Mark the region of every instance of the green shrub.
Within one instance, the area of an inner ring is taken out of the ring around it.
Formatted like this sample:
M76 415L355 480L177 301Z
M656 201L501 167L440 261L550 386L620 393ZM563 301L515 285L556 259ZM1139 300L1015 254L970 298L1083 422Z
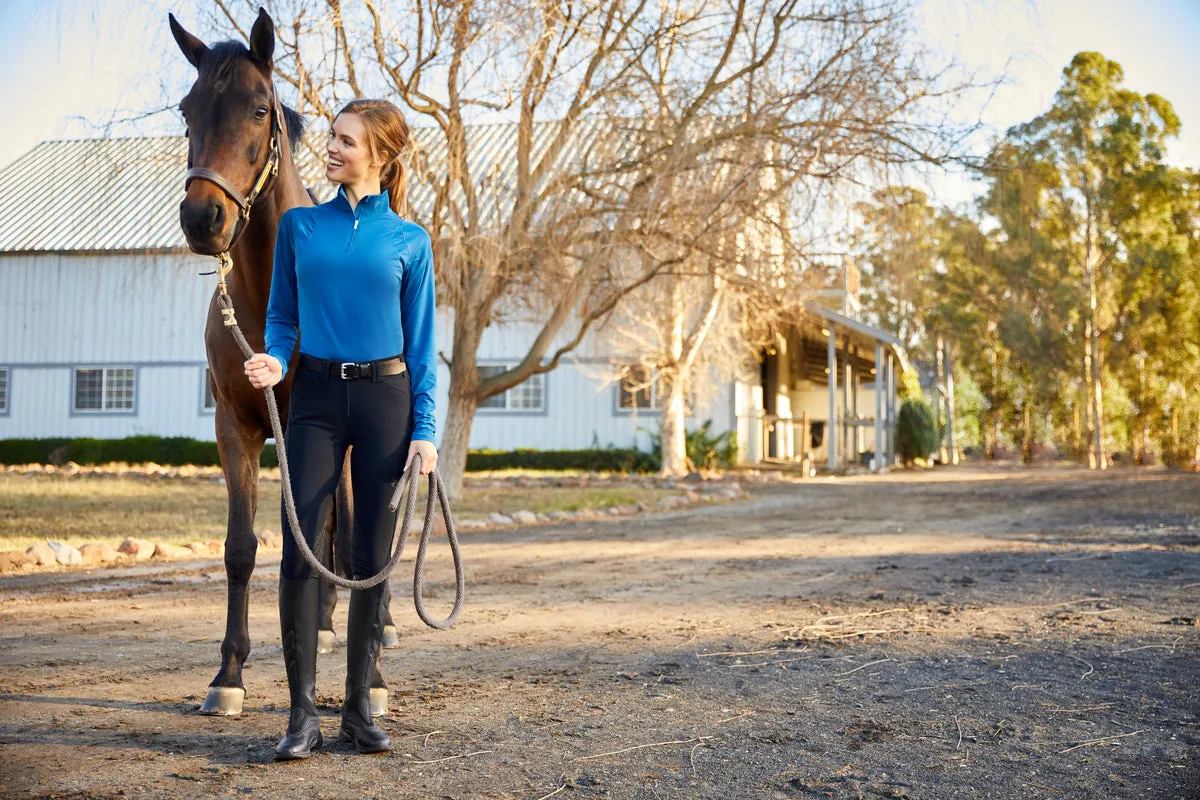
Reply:
M485 471L520 468L542 470L574 470L616 472L646 472L655 470L650 454L633 449L612 448L608 449L568 450L539 450L529 449L507 450L472 450L467 454L466 471Z
M734 465L737 454L737 440L735 431L726 431L714 436L709 432L713 421L709 418L698 427L685 433L685 448L687 457L693 466L699 469L729 468ZM642 428L649 436L650 452L646 454L648 463L653 465L649 471L658 471L661 467L661 426L657 433Z
M75 438L15 439L0 440L0 464L41 463L61 464L71 461L81 465L91 465L115 462L124 462L132 464L149 462L172 466L192 465L201 466L216 466L220 464L216 443L183 437L133 436L120 439ZM274 444L268 443L264 449L260 461L260 466L271 467L278 465Z
M904 463L909 464L916 458L927 459L938 445L937 428L933 413L929 406L922 400L906 400L901 407L897 421L897 450Z

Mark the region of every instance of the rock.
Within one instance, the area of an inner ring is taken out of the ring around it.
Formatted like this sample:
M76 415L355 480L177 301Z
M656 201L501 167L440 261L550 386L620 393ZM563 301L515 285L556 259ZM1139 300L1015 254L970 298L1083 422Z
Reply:
M697 472L692 471L686 474L683 480L688 483L698 483L703 482L703 477Z
M689 503L696 503L699 499L699 494L694 491L688 491L685 495Z
M24 552L25 561L41 566L55 566L58 562L54 552L45 542L35 543Z
M547 514L548 519L553 521L566 520L571 518L570 512L555 510L557 511L552 511Z
M223 542L216 540L210 540L204 544L211 555L218 556L223 556L225 552L225 546Z
M489 523L485 520L473 519L456 519L456 530L462 530L475 529L487 527Z
M537 515L530 511L526 510L518 510L511 515L513 521L518 524L523 525L535 524L538 520Z
M620 504L610 508L610 513L615 515L624 516L634 515L640 512L639 506L636 504Z
M281 550L283 546L283 538L282 534L269 529L264 529L255 533L255 536L260 546L272 550Z
M48 540L46 544L53 550L58 563L65 565L77 565L82 563L82 557L79 550L65 543L54 540Z
M61 470L64 474L73 475L78 474L81 470L80 466L76 462L68 461L62 466Z
M96 564L107 563L114 561L118 558L117 552L107 544L103 543L84 543L79 549L83 563L92 565Z
M189 548L165 543L158 543L155 548L154 555L158 557L171 559L188 558L194 557L195 554Z
M14 571L23 567L28 563L24 552L17 550L13 551L0 551L0 573L4 573Z
M539 512L536 516L539 522L550 522L551 518L548 513L543 513Z
M492 512L487 516L490 523L501 525L510 525L514 524L514 520L510 517L504 514L497 512Z
M155 551L155 544L147 540L131 537L127 537L118 548L118 552L129 556L138 561L146 560L152 557Z
M657 505L659 508L670 509L687 507L691 505L691 501L687 495L668 495L658 500Z

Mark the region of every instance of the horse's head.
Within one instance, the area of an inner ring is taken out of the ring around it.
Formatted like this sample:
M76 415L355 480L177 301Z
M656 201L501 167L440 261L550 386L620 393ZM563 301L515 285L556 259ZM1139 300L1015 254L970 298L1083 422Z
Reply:
M235 196L248 197L271 157L272 134L285 126L274 98L271 77L275 39L272 20L262 8L251 30L249 48L237 42L222 42L210 47L184 29L173 16L169 15L171 32L186 58L199 71L195 82L179 105L187 126L189 175L185 197L180 207L180 224L191 249L198 254L213 255L231 247L241 212ZM208 173L200 180L191 172L194 168Z

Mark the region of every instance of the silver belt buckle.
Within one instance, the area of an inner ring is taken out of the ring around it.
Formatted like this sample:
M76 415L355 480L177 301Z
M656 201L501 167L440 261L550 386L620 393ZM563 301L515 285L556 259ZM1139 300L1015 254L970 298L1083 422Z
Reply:
M346 380L350 379L352 377L346 373L349 368L353 368L357 371L359 365L355 362L344 362L340 364L340 375L341 379ZM356 375L353 377L357 377L357 373Z

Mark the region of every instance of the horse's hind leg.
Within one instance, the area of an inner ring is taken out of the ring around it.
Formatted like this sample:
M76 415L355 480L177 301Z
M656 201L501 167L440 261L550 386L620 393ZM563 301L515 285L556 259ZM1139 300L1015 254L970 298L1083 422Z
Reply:
M400 641L398 637L398 633L390 611L391 594L390 587L390 577L385 583L382 603L383 625L382 648L396 648L400 646Z
M227 532L224 557L227 577L227 611L226 628L221 647L221 666L200 709L202 715L237 715L241 713L245 694L241 671L252 647L248 628L248 586L255 563L257 540L253 532L253 521L256 509L260 457L264 439L260 431L239 425L220 403L215 418L218 449L227 487L228 499Z
M337 604L337 586L322 577L318 582L319 620L317 642L317 653L322 654L332 652L335 644L335 633L333 625L333 614ZM333 533L336 527L336 507L331 514L320 543L322 546L316 554L323 564L329 565L333 569Z
M318 556L334 573L344 577L350 575L351 566L350 561L353 521L353 502L350 490L350 459L347 455L343 468L335 494L335 499L322 541L323 547ZM337 587L331 582L321 578L319 585L319 601L320 613L318 639L318 653L329 653L334 649L335 635L333 624L333 615L337 605Z

